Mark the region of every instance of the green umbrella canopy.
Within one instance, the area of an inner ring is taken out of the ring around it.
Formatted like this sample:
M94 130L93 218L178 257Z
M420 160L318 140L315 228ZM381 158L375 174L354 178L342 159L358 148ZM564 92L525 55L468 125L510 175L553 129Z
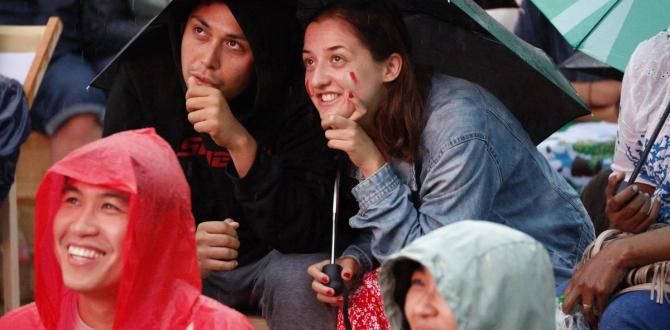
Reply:
M640 42L649 38L670 25L670 9L668 0L531 0L573 47L582 52L621 71L624 70L634 49Z

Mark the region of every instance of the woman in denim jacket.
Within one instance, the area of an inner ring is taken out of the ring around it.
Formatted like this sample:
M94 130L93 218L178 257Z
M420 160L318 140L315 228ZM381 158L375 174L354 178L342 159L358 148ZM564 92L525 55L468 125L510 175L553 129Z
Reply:
M367 271L417 238L445 225L465 219L482 219L506 225L526 233L542 243L550 257L557 283L569 278L584 249L594 238L593 226L575 191L556 173L539 153L520 124L501 102L481 87L467 81L441 74L434 74L423 79L414 69L411 61L409 37L399 12L383 1L346 0L333 3L316 14L306 28L303 55L306 72L306 88L321 117L329 147L346 153L353 166L350 174L360 180L352 192L360 207L359 213L349 220L352 227L366 229L369 235L347 249L337 262L343 266L342 277L347 280ZM320 270L325 261L310 267L308 271L314 279L312 286L320 301L336 305L342 302L325 284L329 279ZM368 260L348 256L353 249L367 252ZM376 286L375 271L370 282Z

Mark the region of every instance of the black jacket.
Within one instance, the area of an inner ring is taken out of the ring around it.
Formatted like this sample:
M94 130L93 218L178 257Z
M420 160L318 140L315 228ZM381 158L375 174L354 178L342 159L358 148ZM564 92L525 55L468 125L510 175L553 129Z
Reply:
M282 38L282 32L290 32L276 17L270 28L259 26L272 23L272 17L260 24L259 17L276 13L276 9L251 8L256 1L245 0L228 4L248 38L254 55L255 81L245 92L229 103L234 114L257 141L259 149L249 173L242 180L238 177L227 151L215 145L209 136L196 134L188 120L185 105L185 87L178 59L184 18L172 20L170 24L155 24L144 32L135 42L140 47L128 47L124 55L119 58L118 69L109 97L104 130L105 135L124 130L153 126L170 144L176 152L191 187L193 211L197 222L233 218L241 224L238 232L241 243L238 259L241 265L257 260L273 248L285 253L327 251L330 243L330 226L333 182L335 166L316 113L305 93L298 64L299 54L287 51L288 40L297 36L288 34ZM353 234L346 221L355 203L348 193L342 193L344 213L341 217L339 248L347 247ZM291 80L290 73L298 77Z

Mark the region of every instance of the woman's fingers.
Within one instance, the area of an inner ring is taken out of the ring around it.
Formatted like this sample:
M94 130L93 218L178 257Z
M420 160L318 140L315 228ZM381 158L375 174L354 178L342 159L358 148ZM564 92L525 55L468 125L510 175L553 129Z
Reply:
M327 146L332 149L340 150L348 154L354 149L351 142L350 141L342 140L330 140L327 142Z
M640 193L635 198L625 209L625 217L621 223L620 228L633 233L633 230L635 228L645 221L648 217L651 210L652 204L648 194L646 193Z
M624 178L624 173L617 172L613 172L609 175L608 179L608 183L607 186L605 190L605 195L606 199L608 199L612 197L616 194L616 189L618 188L619 182L621 182Z
M594 318L594 299L593 295L589 294L586 292L582 292L581 299L581 310L582 314L586 317L590 324L594 324L592 322Z
M343 301L343 296L335 296L335 293L333 289L329 287L324 284L320 283L316 280L314 280L311 285L312 289L316 294L316 298L321 302L329 304L333 306L339 306Z
M572 288L572 281L571 281L564 291L563 295L564 295L565 299L563 303L563 312L566 314L570 314L573 308L579 297L579 291Z
M351 128L356 127L356 123L350 119L337 115L328 115L321 121L321 125L324 130L339 129Z
M338 263L342 268L341 277L346 281L350 281L357 272L358 268L358 264L356 260L350 257L339 258Z
M356 133L352 130L346 129L329 129L325 131L325 135L326 139L331 140L349 140L354 138Z
M317 293L318 295L322 295L328 297L334 297L335 295L334 289L331 288L320 282L316 280L312 281L312 287L313 291Z
M638 194L639 188L635 185L631 185L619 193L610 198L608 198L606 207L608 211L614 212L618 212L629 204L632 199Z
M625 220L631 219L637 214L639 213L647 198L645 198L644 193L636 193L636 195L626 202L622 209L621 213ZM614 197L616 199L618 195Z
M348 94L348 100L352 107L353 107L353 111L349 117L347 118L352 121L356 121L362 117L367 113L367 110L358 97L351 91L349 91Z
M327 259L312 265L310 266L309 266L307 271L308 273L314 280L315 281L323 283L328 283L329 279L327 275L326 274L322 272L322 269L325 264L329 263L329 259Z
M660 199L654 198L651 203L651 207L647 214L645 219L639 223L637 225L631 232L635 234L641 233L647 230L651 224L655 222L657 217L660 210Z
M321 284L316 281L312 281L312 288L316 293L316 298L321 302L333 305L339 305L342 301L342 296L334 296L334 293L331 288L325 286Z

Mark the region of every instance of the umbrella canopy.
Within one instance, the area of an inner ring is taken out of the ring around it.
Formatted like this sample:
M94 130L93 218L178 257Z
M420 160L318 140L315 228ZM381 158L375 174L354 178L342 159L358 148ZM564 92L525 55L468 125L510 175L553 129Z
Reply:
M518 8L518 3L514 0L475 0L476 3L480 5L483 9L509 8Z
M484 2L469 0L391 0L402 12L413 40L413 59L419 66L474 82L484 87L502 101L520 122L536 145L570 120L589 113L588 109L567 80L545 53L520 39L491 17L478 4ZM298 0L298 18L305 19L328 0Z
M559 65L560 68L565 69L579 71L595 75L607 79L622 80L623 76L623 72L620 71L577 50L574 55L571 56L561 63Z
M554 64L544 53L521 40L492 18L473 0L392 0L404 14L409 31L413 38L413 50L415 62L421 66L480 84L502 101L521 123L536 144L540 142L570 120L589 113L586 106ZM117 71L117 63L124 53L129 53L143 44L150 44L146 38L151 30L161 25L173 24L175 15L183 15L185 1L175 0L160 14L132 39L108 66L93 81L91 85L102 88L110 88ZM297 0L298 17L305 20L316 9L329 1L319 0Z
M91 81L90 86L108 90L112 87L113 82L118 72L120 62L127 56L134 56L147 51L158 44L175 40L180 40L184 25L190 11L201 1L187 0L171 0L169 4L155 17L144 26L113 58L101 72ZM265 14L269 11L276 13L280 11L295 12L295 0L228 0L227 3L234 13L238 9L246 11L253 7L259 8ZM278 18L273 21L259 21L257 25L250 22L254 18L244 16L244 22L237 16L239 24L250 29L261 30L282 24L289 24L283 21L284 15L274 15ZM172 44L172 53L179 54L180 44ZM254 54L258 56L274 57L271 54ZM261 19L268 20L268 15L258 15ZM262 43L262 40L249 40L253 42ZM176 67L181 67L181 63L175 63ZM166 54L167 58L172 54ZM180 60L175 57L176 62Z
M668 26L670 22L670 13L667 0L531 0L551 22L572 46L590 56L623 72L636 46L642 41L649 38Z
M570 84L544 52L530 45L517 37L496 21L471 0L394 0L404 13L410 34L413 39L413 57L418 65L474 82L484 87L501 100L520 122L536 144L542 141L567 122L575 118L589 113L586 106L576 93Z

